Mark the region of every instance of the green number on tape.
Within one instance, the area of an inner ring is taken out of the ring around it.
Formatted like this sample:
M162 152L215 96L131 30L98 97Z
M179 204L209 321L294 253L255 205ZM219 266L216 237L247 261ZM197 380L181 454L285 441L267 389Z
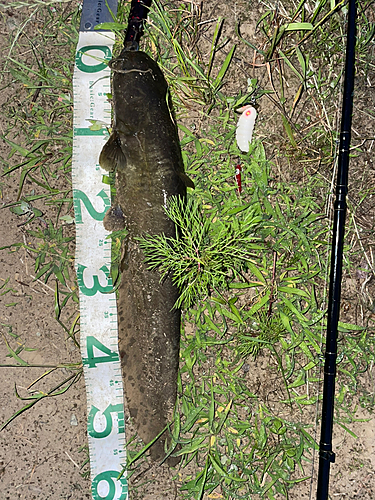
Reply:
M102 198L105 207L103 212L99 212L94 209L92 204L90 200L86 194L82 191L74 189L73 194L75 213L75 220L76 224L82 224L82 220L81 201L85 207L92 218L99 221L103 221L105 215L111 204L110 200L108 196L104 190L101 190L96 196Z
M93 281L93 286L90 288L86 287L83 278L83 272L87 267L81 264L77 264L77 280L79 288L82 293L87 296L94 296L97 292L104 293L111 293L113 290L112 278L110 276L110 271L104 264L100 269L106 275L107 283L109 283L105 286L102 286L99 282L98 275L92 275Z
M116 491L115 480L119 475L119 471L106 471L99 474L93 479L92 484L92 495L94 500L113 500L115 496ZM128 497L128 487L126 478L122 477L119 480L122 488L121 495L117 500L126 500ZM109 490L106 496L101 496L98 492L98 486L101 481L107 482Z
M107 64L103 62L93 65L89 65L85 64L82 60L84 54L89 51L93 51L98 50L103 53L103 59L109 61L111 58L111 52L110 48L106 46L96 45L81 47L78 51L76 55L76 64L77 68L86 73L93 73L101 71L107 67Z
M96 415L100 410L93 405L91 409L88 418L88 434L94 438L98 438L98 439L107 437L111 433L113 426L113 421L111 413L118 413L118 433L125 433L124 420L124 414L123 407L120 403L116 405L110 405L102 412L106 420L106 426L104 430L99 432L94 430L94 420Z
M91 368L96 367L96 364L102 363L115 362L119 361L119 355L115 352L111 351L108 347L105 346L93 336L87 336L87 358L83 358L83 364L87 365ZM95 347L100 351L106 355L104 356L94 356L93 348Z

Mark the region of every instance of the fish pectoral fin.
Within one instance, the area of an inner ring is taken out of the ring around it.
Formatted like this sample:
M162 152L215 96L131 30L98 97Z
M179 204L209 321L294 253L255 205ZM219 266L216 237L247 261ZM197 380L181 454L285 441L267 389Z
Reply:
M195 184L194 183L186 174L182 172L178 172L178 174L181 179L185 185L186 187L195 188Z
M104 218L103 222L104 226L107 231L117 231L121 230L125 228L125 218L120 206L116 205L111 207L107 212Z
M124 169L126 166L126 158L122 150L121 146L121 142L117 132L113 132L104 146L100 154L99 159L99 163L102 168L108 171L114 171L118 169Z

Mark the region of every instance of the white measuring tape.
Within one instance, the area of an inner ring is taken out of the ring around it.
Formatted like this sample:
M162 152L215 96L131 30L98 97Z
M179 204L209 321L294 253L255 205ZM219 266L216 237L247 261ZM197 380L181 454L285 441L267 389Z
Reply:
M91 120L110 120L111 110L106 94L110 92L110 70L103 60L111 60L114 36L111 32L82 31L79 36L73 82L74 102L72 174L76 229L76 257L75 264L79 289L80 309L80 341L87 395L88 415L88 436L93 500L124 500L128 499L128 487L125 473L119 480L116 480L126 463L123 386L118 348L118 336L116 298L109 272L111 264L111 241L106 239L109 233L105 230L102 221L110 205L110 187L102 183L102 176L107 173L98 165L99 154L107 138L106 130L93 130Z

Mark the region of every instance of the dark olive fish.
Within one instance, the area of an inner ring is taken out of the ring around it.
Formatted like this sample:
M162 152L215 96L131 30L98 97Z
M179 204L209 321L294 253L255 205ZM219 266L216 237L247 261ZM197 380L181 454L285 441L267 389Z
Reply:
M112 134L101 152L99 162L104 169L116 172L116 199L104 220L105 228L110 231L126 228L129 232L124 243L121 282L119 289L118 311L119 325L119 344L125 393L130 413L142 440L147 443L156 437L171 419L176 399L180 336L180 311L173 308L179 294L169 276L160 284L160 274L147 268L142 251L136 238L146 233L155 234L163 233L168 237L175 236L175 226L162 209L171 195L186 196L186 185L192 185L183 172L183 164L176 126L171 118L167 102L167 84L158 65L146 53L123 50L119 57L110 62L113 73L112 89L114 117ZM157 461L164 458L164 442L169 436L165 433L150 449L151 457ZM173 466L179 460L170 458L168 463Z

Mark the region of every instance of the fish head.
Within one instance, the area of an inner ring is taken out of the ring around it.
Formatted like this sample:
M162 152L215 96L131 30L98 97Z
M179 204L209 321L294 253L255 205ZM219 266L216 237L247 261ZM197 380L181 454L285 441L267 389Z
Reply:
M154 109L160 107L160 103L166 100L167 90L167 84L163 75L157 63L144 52L123 50L118 58L111 61L110 66L113 72L113 78L112 82L113 92L113 101L115 113L115 126L118 131L125 135L131 135L145 128Z

